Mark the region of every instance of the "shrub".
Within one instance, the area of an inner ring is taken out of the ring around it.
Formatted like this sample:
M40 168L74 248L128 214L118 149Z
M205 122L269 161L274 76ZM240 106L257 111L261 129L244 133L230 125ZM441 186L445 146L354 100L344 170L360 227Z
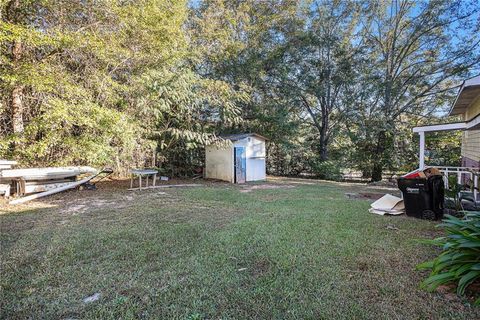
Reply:
M340 166L336 163L332 161L316 161L311 164L312 172L314 174L319 178L321 179L338 181L342 180L343 177Z
M457 295L464 295L466 288L477 280L480 280L480 212L465 212L465 217L462 219L447 215L439 227L443 227L447 233L446 237L442 237L432 240L426 242L442 248L442 252L439 256L432 260L418 265L416 269L423 270L431 270L430 276L422 282L421 287L432 292L440 286L449 283L455 283L457 286ZM478 297L474 304L480 305L480 297Z

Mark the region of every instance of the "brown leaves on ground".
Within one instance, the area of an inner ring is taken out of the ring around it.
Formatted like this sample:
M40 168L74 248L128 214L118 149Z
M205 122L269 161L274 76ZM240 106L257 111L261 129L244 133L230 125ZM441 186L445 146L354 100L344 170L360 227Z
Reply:
M243 193L248 193L253 191L254 190L258 190L277 189L289 189L294 188L296 187L292 185L282 184L284 185L274 184L261 184L257 185L242 185L242 189L239 191Z

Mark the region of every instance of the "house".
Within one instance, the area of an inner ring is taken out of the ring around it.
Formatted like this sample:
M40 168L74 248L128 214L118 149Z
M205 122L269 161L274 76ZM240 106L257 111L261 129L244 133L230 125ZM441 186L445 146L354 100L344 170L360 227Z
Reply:
M205 154L205 178L217 179L227 181L233 183L242 183L252 181L266 180L266 153L265 146L266 138L254 133L248 133L246 134L237 134L221 136L223 139L231 141L231 145L225 148L221 148L213 145L206 147Z
M461 115L466 127L463 133L461 154L462 156L462 166L469 167L480 168L480 75L464 82L450 112L450 115Z
M420 135L419 169L425 168L425 133L441 131L459 130L463 131L461 154L462 158L462 167L438 167L445 176L456 174L459 182L470 181L474 188L474 198L480 201L479 185L480 165L480 76L465 80L462 84L452 107L449 113L450 116L461 116L461 122L416 127L412 130ZM447 186L448 188L448 181L446 181Z

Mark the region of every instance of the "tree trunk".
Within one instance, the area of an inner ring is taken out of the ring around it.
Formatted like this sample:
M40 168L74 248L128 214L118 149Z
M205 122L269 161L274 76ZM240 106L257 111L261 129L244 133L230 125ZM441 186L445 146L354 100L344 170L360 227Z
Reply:
M17 134L24 132L24 123L23 119L24 107L23 101L24 91L24 85L16 83L14 86L11 93L10 109L11 117L11 129L12 133ZM20 0L13 0L8 3L7 8L7 21L14 23L18 23L18 18L20 7ZM15 39L12 44L12 63L14 68L16 68L20 62L23 52L23 47L22 43L19 39Z
M326 161L328 158L328 141L326 129L326 126L323 126L320 131L319 150L320 161Z
M328 158L328 144L329 136L328 132L329 120L329 111L325 104L321 105L321 123L318 121L317 116L313 111L309 104L307 100L304 96L301 96L303 102L305 106L313 121L313 125L318 131L320 135L318 147L319 155L321 161L326 161ZM317 97L318 101L322 99L322 97Z
M11 117L12 131L14 134L18 134L24 132L23 111L23 86L19 85L14 87L12 91L11 103L10 107L11 111Z
M326 161L328 158L328 137L329 115L329 110L326 106L322 106L321 111L322 109L321 115L322 113L321 126L320 128L318 128L320 134L319 147L319 151L320 161Z
M371 178L371 170L366 168L362 169L362 178L367 179L367 178Z
M377 160L376 160L373 165L372 172L372 176L371 181L373 182L382 180L383 168L381 161Z
M372 181L380 181L382 180L383 168L383 155L385 151L386 147L385 145L387 141L386 140L386 132L383 130L379 132L377 139L377 143L374 158L372 170Z

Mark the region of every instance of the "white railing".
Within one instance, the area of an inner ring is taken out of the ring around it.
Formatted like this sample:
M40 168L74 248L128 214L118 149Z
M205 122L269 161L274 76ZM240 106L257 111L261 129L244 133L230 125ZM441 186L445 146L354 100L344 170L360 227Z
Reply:
M473 196L476 201L480 201L479 196L479 180L480 172L478 168L464 167L449 167L435 166L435 168L439 169L442 174L447 178L445 180L444 178L445 188L449 188L449 184L448 177L451 175L456 175L458 184L462 184L464 178L466 178L473 182Z

